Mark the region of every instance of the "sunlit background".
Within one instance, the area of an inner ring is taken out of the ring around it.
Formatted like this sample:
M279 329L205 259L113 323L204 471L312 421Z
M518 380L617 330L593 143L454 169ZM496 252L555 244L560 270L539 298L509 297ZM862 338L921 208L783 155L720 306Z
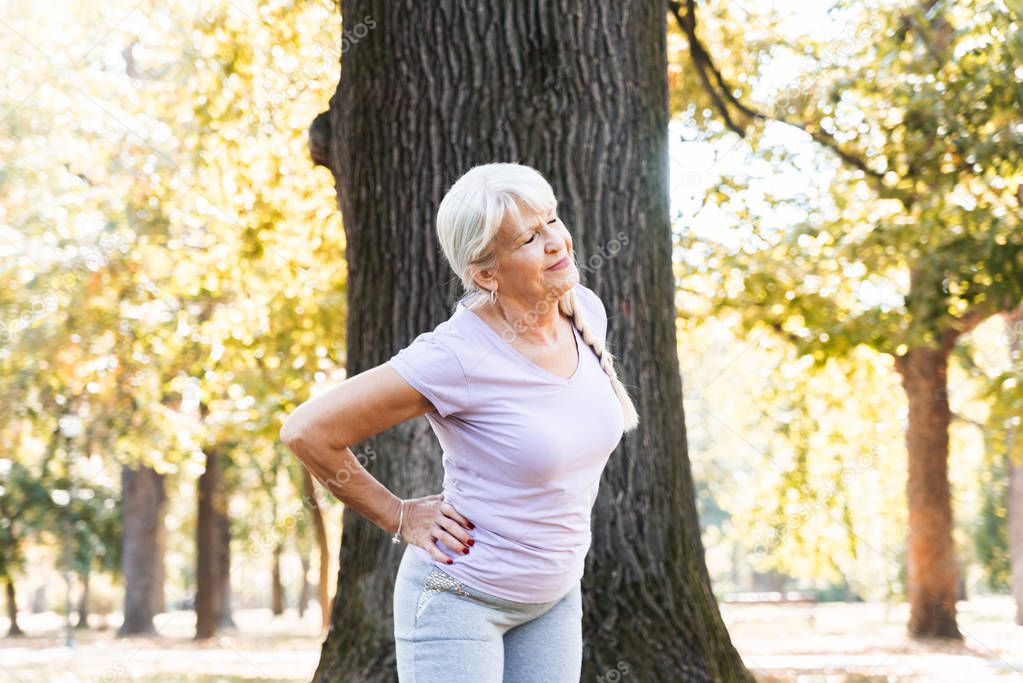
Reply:
M139 670L157 679L165 671L306 680L316 664L321 623L316 588L320 549L303 498L302 468L276 439L281 419L293 405L345 377L346 279L344 236L330 172L309 162L306 130L333 94L347 37L333 2L143 2L1 3L0 165L0 394L3 404L0 426L0 578L15 591L24 638L0 640L1 680L116 680ZM725 124L696 77L685 36L669 16L670 172L679 345L688 436L708 569L739 650L771 671L771 623L830 623L825 603L865 603L867 610L832 619L870 647L871 628L902 638L906 594L906 400L889 351L812 335L807 310L877 311L879 326L906 302L908 271L896 265L915 237L894 231L888 248L842 247L839 238L864 234L872 225L908 225L868 182L798 127L770 121L743 138ZM1011 435L1019 424L1018 347L1023 331L995 315L960 340L949 361L948 396L953 414L949 466L965 623L980 658L1019 665L1020 627L1014 626L1006 508ZM862 104L885 107L885 79L908 78L875 52L879 37L892 34L891 3L728 2L700 5L703 38L739 100L793 119L815 110L814 95L844 77L850 96L832 104L820 128L844 143L853 131L883 147ZM231 523L231 605L237 627L216 639L217 655L173 663L174 643L107 645L123 619L121 472L143 465L166 477L164 608L155 620L158 633L186 644L194 632L197 484L211 449L223 453L226 514ZM982 209L1012 231L1012 193L1021 181L1019 157L994 136L978 152L1015 161L1015 174L953 171L943 200L909 222L926 237L928 216L953 233ZM963 52L1020 37L1001 2L943 5L961 25ZM780 288L765 313L725 300L753 282L752 273L771 273ZM785 593L818 606L795 617L754 611L744 603ZM341 506L324 498L331 595L334 590ZM992 63L958 75L983 90L989 77L1018 85L1023 76ZM1007 136L1023 136L1018 111L1005 113ZM74 622L84 611L88 628L65 633L68 600ZM273 616L275 583L284 600L281 615ZM935 70L937 79L954 79L952 68Z

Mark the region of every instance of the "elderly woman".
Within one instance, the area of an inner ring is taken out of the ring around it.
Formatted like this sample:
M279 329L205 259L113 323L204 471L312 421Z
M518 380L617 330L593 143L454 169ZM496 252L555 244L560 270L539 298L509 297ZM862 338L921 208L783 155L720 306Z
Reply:
M579 681L582 653L580 581L591 540L590 517L603 468L624 432L637 426L638 416L605 345L607 315L601 300L579 281L571 235L557 213L557 202L549 183L533 168L509 162L474 166L449 189L438 210L437 229L444 254L467 291L448 320L419 336L384 364L353 377L298 407L281 429L281 437L313 475L325 483L345 468L352 474L334 495L407 545L397 573L393 602L399 680L426 683L445 681ZM357 464L349 446L405 420L425 414L443 449L444 493L402 501Z

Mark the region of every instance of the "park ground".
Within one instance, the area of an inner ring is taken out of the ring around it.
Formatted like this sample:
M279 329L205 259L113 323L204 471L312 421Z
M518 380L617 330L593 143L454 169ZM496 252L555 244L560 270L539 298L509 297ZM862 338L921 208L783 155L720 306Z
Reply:
M753 605L723 604L721 609L738 650L759 681L838 682L895 681L1023 681L1023 627L1012 624L1013 605L1009 597L982 597L959 603L959 621L965 640L960 644L919 642L905 637L906 605L873 603L828 603L813 605ZM146 683L188 681L207 683L255 680L308 681L315 668L321 643L314 610L301 619L292 611L273 619L268 610L236 610L237 629L227 629L217 638L202 644L192 640L194 613L185 611L159 614L156 622L160 637L115 639L115 628L75 632L76 647L65 648L61 617L52 613L23 616L22 625L29 637L0 640L0 682L51 683L141 681Z

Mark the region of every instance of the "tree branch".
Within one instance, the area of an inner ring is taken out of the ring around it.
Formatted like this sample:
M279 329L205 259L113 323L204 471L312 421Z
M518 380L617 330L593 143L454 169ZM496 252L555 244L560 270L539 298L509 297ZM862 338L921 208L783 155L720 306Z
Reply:
M959 337L966 334L993 315L1004 313L1012 320L1023 314L1023 303L1013 307L1007 304L987 300L969 308L963 315L953 320L941 333L941 345L946 351L951 350Z
M974 426L986 433L988 426L985 424L972 419L958 413L952 412L951 415L952 419Z
M884 174L873 169L859 156L843 148L834 137L812 124L788 119L779 114L767 114L744 103L734 95L734 89L726 81L705 47L696 35L696 0L686 0L685 11L678 0L669 0L669 7L678 24L686 35L690 45L690 54L704 87L729 128L744 138L746 131L736 124L723 98L752 122L776 121L799 129L810 135L813 140L833 151L846 164L862 172L880 188L886 189L883 183ZM709 75L713 75L717 88L711 83Z
M681 5L677 2L669 2L669 7L679 25L686 34L688 39L690 55L705 90L729 129L744 138L746 134L746 129L735 123L727 106L723 100L719 91L715 89L709 78L708 71L715 73L720 86L720 75L715 68L708 53L695 34L695 19L694 6L695 0L688 0L689 9L684 16L681 12ZM731 98L731 94L722 88L726 96Z

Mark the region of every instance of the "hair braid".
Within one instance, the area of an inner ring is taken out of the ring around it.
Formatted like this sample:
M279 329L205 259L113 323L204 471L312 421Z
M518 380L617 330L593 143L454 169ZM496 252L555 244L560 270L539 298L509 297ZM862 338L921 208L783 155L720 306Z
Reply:
M572 320L574 325L579 331L583 339L599 358L600 366L609 377L614 391L621 405L624 418L624 431L628 432L638 426L638 414L626 388L617 376L614 357L606 347L604 340L594 333L583 315L576 315L577 305L575 290L571 289L559 299L559 309Z

